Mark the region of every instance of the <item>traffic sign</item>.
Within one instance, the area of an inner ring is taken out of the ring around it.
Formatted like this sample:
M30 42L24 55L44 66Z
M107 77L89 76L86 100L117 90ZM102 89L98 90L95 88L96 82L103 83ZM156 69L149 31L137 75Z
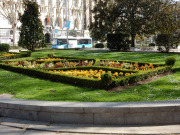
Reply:
M69 28L70 26L71 21L67 21L66 26L66 28Z

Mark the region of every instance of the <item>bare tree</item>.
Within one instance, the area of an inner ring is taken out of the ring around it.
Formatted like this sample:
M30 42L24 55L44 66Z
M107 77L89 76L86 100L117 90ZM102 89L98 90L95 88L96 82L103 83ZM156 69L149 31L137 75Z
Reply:
M74 22L73 21L74 25L74 30L75 28L79 29L79 25L80 23L81 30L81 34L83 34L84 28L84 15L85 17L84 8L84 1L82 0L75 0L71 2L73 3L72 4L70 8L71 12L71 15Z
M3 17L3 18L8 20L12 26L13 32L13 45L15 45L15 36L17 24L19 20L18 19L18 14L23 11L22 2L22 0L1 0L0 5L0 16Z

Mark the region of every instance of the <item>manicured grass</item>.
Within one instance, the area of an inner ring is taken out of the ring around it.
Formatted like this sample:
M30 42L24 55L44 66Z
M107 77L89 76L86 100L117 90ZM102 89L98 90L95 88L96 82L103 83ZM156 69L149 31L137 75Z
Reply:
M162 77L157 80L150 83L131 88L127 90L122 91L118 93L114 92L109 92L105 90L101 89L94 89L83 87L75 86L67 84L45 80L34 77L29 76L4 70L5 69L0 69L0 94L5 93L13 93L15 98L39 100L60 101L95 102L118 102L141 101L148 101L163 100L176 99L180 99L180 76L180 54L152 53L139 53L135 52L131 53L127 52L110 52L88 51L84 51L62 50L44 50L42 51L33 52L31 58L35 58L40 57L47 56L47 54L51 52L58 56L71 56L91 58L96 58L118 60L124 60L139 61L157 63L164 63L166 57L171 56L175 57L177 60L173 70L177 71L176 73L163 77ZM23 60L28 58L21 58L17 60Z

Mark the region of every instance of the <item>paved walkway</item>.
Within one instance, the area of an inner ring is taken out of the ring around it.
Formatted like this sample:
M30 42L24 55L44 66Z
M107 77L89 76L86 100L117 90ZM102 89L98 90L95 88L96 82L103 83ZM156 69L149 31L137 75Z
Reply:
M98 125L78 124L66 124L54 123L37 121L33 121L17 119L12 118L0 117L0 135L37 135L41 134L46 135L55 135L59 134L64 135L68 135L75 134L80 135L99 134L149 134L180 134L180 124L178 125L172 125L142 126L135 125L129 126L120 126L104 125L106 126Z

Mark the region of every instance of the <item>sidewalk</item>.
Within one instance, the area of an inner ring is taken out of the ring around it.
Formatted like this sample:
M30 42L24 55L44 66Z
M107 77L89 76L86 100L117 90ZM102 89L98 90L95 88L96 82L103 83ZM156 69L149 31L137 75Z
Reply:
M5 135L2 133L7 133L8 134L15 135L10 133L12 133L18 132L19 134L28 135L32 134L37 135L38 132L40 134L55 135L64 133L64 135L72 133L77 133L81 135L86 134L134 134L176 134L180 133L180 124L178 125L167 125L147 126L140 126L136 125L128 126L124 126L100 125L79 124L69 124L53 123L49 122L33 121L25 120L10 118L0 117L0 135Z
M10 50L8 51L10 52L19 52L19 49L12 49ZM27 51L27 49L21 49L21 51Z

